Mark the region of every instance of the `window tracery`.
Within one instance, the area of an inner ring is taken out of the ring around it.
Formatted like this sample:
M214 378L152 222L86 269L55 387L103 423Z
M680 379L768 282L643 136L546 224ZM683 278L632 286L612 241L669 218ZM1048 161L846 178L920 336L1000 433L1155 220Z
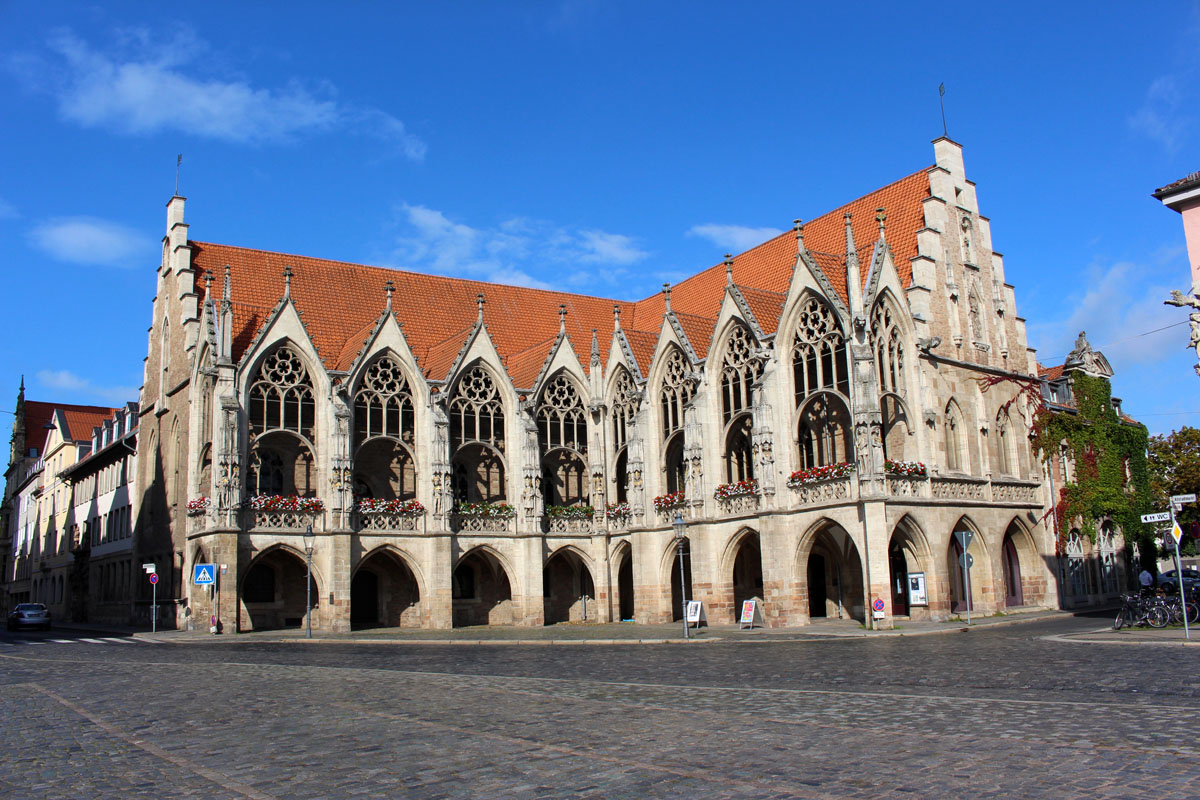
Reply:
M666 361L660 396L662 411L662 423L663 441L667 440L674 432L682 430L684 422L684 408L691 401L694 391L694 384L689 367L683 354L679 349L673 348Z
M312 383L302 359L289 345L282 345L264 359L250 387L249 422L251 437L255 438L271 431L282 430L293 432L311 441L315 415Z
M586 464L583 458L587 452L587 423L584 405L575 385L566 375L560 374L545 386L536 412L539 446L542 458L543 488L545 504L553 506L574 505L587 502Z
M506 499L505 463L502 456L506 448L504 408L498 389L489 373L480 366L474 366L458 382L448 406L451 450L454 467L454 497L457 502L496 502Z
M414 406L412 393L400 365L392 358L385 356L377 359L364 372L359 388L355 395L355 446L361 446L366 440L380 436L389 437L411 444L414 436Z
M812 393L829 389L836 390L844 396L849 396L849 381L845 339L832 310L817 298L811 297L805 301L800 313L793 339L793 369L796 407L800 406Z

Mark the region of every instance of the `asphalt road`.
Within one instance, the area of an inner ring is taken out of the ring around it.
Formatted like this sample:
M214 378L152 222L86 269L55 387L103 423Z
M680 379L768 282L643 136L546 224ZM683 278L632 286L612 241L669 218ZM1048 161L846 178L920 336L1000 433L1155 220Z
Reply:
M167 643L66 632L0 634L0 796L8 798L192 797L233 798L888 797L1200 797L1196 717L1200 707L1200 650L1071 643L1046 637L1099 627L1108 619L1064 618L939 636L675 645L488 646L221 641Z

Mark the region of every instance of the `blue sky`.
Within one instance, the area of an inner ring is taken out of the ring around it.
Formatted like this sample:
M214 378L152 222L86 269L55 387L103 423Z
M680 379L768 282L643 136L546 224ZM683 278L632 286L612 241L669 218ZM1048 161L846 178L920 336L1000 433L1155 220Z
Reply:
M1116 367L1115 392L1154 433L1200 423L1200 401L1184 312L1160 301L1189 282L1181 219L1149 196L1153 189L1200 168L1197 67L1200 9L1196 4L1021 4L955 10L939 4L756 4L595 2L318 4L209 3L191 11L160 3L23 3L0 1L0 313L6 321L0 352L0 393L12 398L23 373L32 399L112 404L137 398L167 198L174 190L176 153L184 154L181 179L193 239L635 299L765 238L797 218L811 218L933 162L930 141L943 132L936 86L945 81L949 134L965 146L965 162L1041 361L1060 364L1081 328Z

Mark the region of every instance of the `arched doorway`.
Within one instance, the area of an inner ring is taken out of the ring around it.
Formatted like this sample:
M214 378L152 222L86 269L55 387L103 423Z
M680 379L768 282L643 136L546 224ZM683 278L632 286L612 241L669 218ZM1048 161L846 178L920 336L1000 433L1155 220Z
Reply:
M1006 592L1005 601L1006 607L1023 606L1024 602L1020 564L1015 544L1011 534L1005 536L1002 553Z
M763 599L763 577L759 534L751 532L745 535L738 546L732 569L733 595L734 603L732 611L734 623L738 620L742 603L746 600L754 598Z
M688 600L696 599L693 592L692 581L691 549L689 539L685 537L680 541L673 543L674 555L671 561L671 617L673 621L683 620L683 590L686 589L686 596ZM681 570L680 563L681 557L683 564L683 583L681 584Z
M351 622L354 627L386 626L391 627L418 627L422 624L419 586L414 574L402 557L389 550L378 550L361 562L354 575L351 585Z
M1044 581L1039 580L1041 562L1031 538L1026 528L1015 519L1009 525L1006 531L1001 553L1001 567L1004 580L1006 607L1036 605L1045 602Z
M957 533L951 533L948 555L947 567L950 578L951 609L952 613L965 613L969 610L975 613L984 597L985 584L989 583L990 572L987 561L987 556L979 532L963 519L955 526L954 531L970 531L974 534L967 549L971 557L969 570L964 570L962 562L963 550Z
M563 622L593 620L597 618L594 606L589 610L588 605L594 600L595 592L592 576L586 565L577 553L564 548L552 555L545 565L543 573L544 623L548 625Z
M486 550L478 549L469 553L461 559L452 576L453 622L454 627L476 625L513 624L515 611L513 607L511 586L508 575L496 555Z
M618 559L618 577L617 581L618 595L618 612L620 621L630 621L634 619L635 610L634 595L633 560L630 547L626 546L621 549Z
M239 595L241 600L240 630L261 630L300 627L305 624L306 597L311 597L311 609L318 608L320 594L314 574L310 585L306 586L307 563L297 555L283 548L276 548L258 557L250 566L242 579Z
M891 604L893 615L908 616L910 612L908 586L908 566L906 557L901 544L894 535L889 548Z
M841 618L850 617L861 622L865 621L865 606L861 560L851 536L835 525L820 530L813 536L805 563L805 574L807 578L808 606L810 618Z

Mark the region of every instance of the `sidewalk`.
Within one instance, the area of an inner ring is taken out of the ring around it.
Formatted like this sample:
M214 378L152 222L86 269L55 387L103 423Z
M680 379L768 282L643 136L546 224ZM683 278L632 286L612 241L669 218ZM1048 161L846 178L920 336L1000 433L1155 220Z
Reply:
M1032 609L998 616L974 617L969 626L964 619L955 618L945 622L911 622L902 620L891 630L869 630L853 619L817 620L803 627L741 629L735 624L718 624L691 631L689 640L684 638L681 622L656 625L641 625L633 623L565 623L544 627L482 626L448 629L366 628L344 633L335 633L314 629L310 641L302 628L260 631L214 636L206 630L163 630L152 634L148 630L126 626L79 623L58 623L55 628L178 642L355 644L518 645L631 645L699 643L750 643L914 636L956 633L1075 615L1065 611Z
M1166 646L1185 647L1200 646L1200 625L1191 626L1189 639L1185 634L1185 629L1181 626L1173 626L1157 629L1146 626L1142 627L1124 628L1119 631L1113 630L1111 624L1105 627L1081 633L1055 635L1046 638L1053 641L1087 644L1106 644L1152 646Z

